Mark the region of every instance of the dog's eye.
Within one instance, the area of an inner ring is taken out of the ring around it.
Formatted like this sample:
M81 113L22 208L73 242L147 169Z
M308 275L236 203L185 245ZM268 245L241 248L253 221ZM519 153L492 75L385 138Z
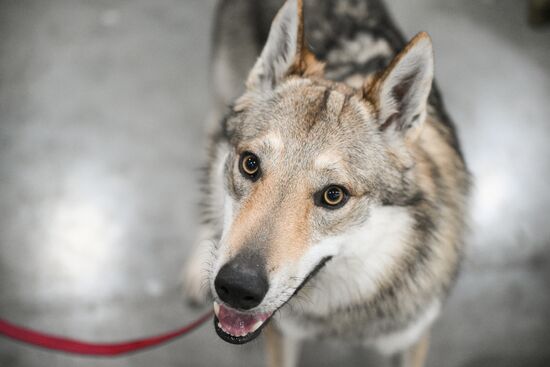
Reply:
M347 201L349 197L349 194L346 189L340 186L334 185L330 185L324 189L314 195L315 202L318 206L322 206L328 209L337 209L343 206Z
M260 161L258 157L254 154L249 152L245 152L241 154L239 166L240 171L243 176L253 181L255 181L259 178L261 173L260 166Z

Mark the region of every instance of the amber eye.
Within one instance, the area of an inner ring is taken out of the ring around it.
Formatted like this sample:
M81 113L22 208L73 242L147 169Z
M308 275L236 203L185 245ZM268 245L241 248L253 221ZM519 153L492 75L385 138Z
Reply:
M258 157L254 154L249 152L244 152L240 158L240 162L239 166L241 173L245 177L254 181L258 179L261 173L260 168L260 161Z
M343 206L347 202L349 195L346 189L340 186L332 185L327 187L319 192L315 194L314 198L317 205L322 206L328 209L337 209Z
M344 199L344 193L341 187L333 186L325 190L323 194L323 198L325 203L329 205L334 206L340 204Z

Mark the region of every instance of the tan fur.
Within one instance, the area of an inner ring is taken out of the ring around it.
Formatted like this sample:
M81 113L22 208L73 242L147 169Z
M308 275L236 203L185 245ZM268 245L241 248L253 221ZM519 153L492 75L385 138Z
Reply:
M278 268L282 265L291 261L297 261L305 252L311 243L310 238L310 213L313 206L305 189L297 193L297 199L301 202L298 204L291 201L284 204L282 217L287 219L278 222L276 232L277 233L275 241L276 245L270 249L267 261L269 269Z
M429 347L429 335L427 332L419 341L412 346L395 361L397 363L394 363L395 367L423 367L425 364Z
M380 102L378 98L381 87L386 80L390 74L403 58L420 42L430 38L426 32L420 32L406 45L404 49L395 56L390 64L375 80L369 79L366 80L363 86L363 96L372 102L374 106L378 109L380 106Z
M408 352L410 357L411 367L420 367L424 366L426 360L429 347L429 334L427 334Z
M230 248L230 257L237 253L244 246L249 244L248 234L256 232L259 218L264 218L272 205L273 205L270 193L274 186L273 180L266 180L253 187L251 194L255 200L249 200L244 203L236 215L227 240Z
M303 0L297 0L298 10L298 19L299 19L297 40L298 38L295 61L289 70L288 75L295 75L307 77L312 77L316 76L321 77L324 73L324 64L318 61L313 53L309 50L305 44L304 27L304 23Z
M260 219L270 218L277 209L277 217L282 219L275 222L276 226L271 233L271 244L265 251L267 252L266 261L270 272L275 270L288 261L295 261L303 255L310 243L309 236L309 222L312 205L305 187L295 193L291 199L281 203L275 201L273 193L281 189L277 185L277 177L270 177L256 185L250 195L255 198L245 202L238 212L228 238L231 255L236 254L245 246L255 246L259 244L250 243L249 234L261 231L258 227L261 223Z
M283 366L283 362L284 352L283 348L282 337L280 333L272 323L266 327L265 333L267 364L268 367L279 367Z
M429 95L433 74L431 43L426 33L420 33L381 71L368 75L360 74L366 69L358 68L336 80L325 79L324 66L305 45L302 0L289 0L278 14L265 48L248 78L248 89L234 104L223 125L224 163L225 194L232 208L232 216L223 217L224 226L211 281L212 287L217 270L250 248L265 268L269 282L269 291L258 305L241 312L266 313L279 311L292 318L312 336L335 338L370 343L390 352L403 350L407 367L421 367L425 361L428 347L427 337L418 340L434 320L454 280L460 260L469 177L450 124ZM269 366L288 366L288 340L297 336L293 328L274 320L266 329ZM346 205L335 208L319 202L320 193L332 185L342 186L349 195ZM239 156L245 152L253 152L261 162L261 177L251 177L239 172ZM317 302L292 309L297 291ZM298 22L291 11L297 5ZM331 258L317 275L316 270Z
M299 347L299 341L290 341L284 337L274 324L271 324L266 327L265 333L267 364L268 367L296 367L297 363Z

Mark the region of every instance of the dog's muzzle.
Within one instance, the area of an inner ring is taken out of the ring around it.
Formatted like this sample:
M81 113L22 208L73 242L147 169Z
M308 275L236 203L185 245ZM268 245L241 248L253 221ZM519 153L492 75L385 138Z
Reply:
M304 279L289 298L276 309L271 312L260 313L248 311L260 304L268 290L267 281L255 279L248 283L243 280L255 273L242 265L227 263L220 271L214 282L216 291L223 304L214 301L214 310L215 314L214 323L216 332L223 340L233 344L244 344L256 338L272 317L274 313L287 303L332 257L325 257L319 263ZM243 277L237 274L248 274ZM233 282L229 282L232 278Z

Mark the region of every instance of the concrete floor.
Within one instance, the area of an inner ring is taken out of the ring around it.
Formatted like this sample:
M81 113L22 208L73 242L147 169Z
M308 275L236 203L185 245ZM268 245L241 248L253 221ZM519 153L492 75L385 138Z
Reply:
M204 160L204 121L208 108L207 75L209 36L214 0L95 0L0 0L0 307L0 316L31 327L98 341L120 340L173 329L201 313L184 307L178 290L180 269L194 237L197 223L198 169ZM397 20L409 36L422 29L430 32L435 42L437 76L450 111L458 126L465 154L476 179L468 257L461 279L434 331L428 366L471 367L550 366L550 357L550 87L550 29L534 31L526 26L526 1L433 0L393 1L389 3ZM225 366L262 365L263 352L261 340L240 348L222 342L209 325L185 339L151 351L117 359L88 359L37 350L0 338L0 367L52 366ZM307 344L300 366L344 366L383 365L367 351L330 344Z

